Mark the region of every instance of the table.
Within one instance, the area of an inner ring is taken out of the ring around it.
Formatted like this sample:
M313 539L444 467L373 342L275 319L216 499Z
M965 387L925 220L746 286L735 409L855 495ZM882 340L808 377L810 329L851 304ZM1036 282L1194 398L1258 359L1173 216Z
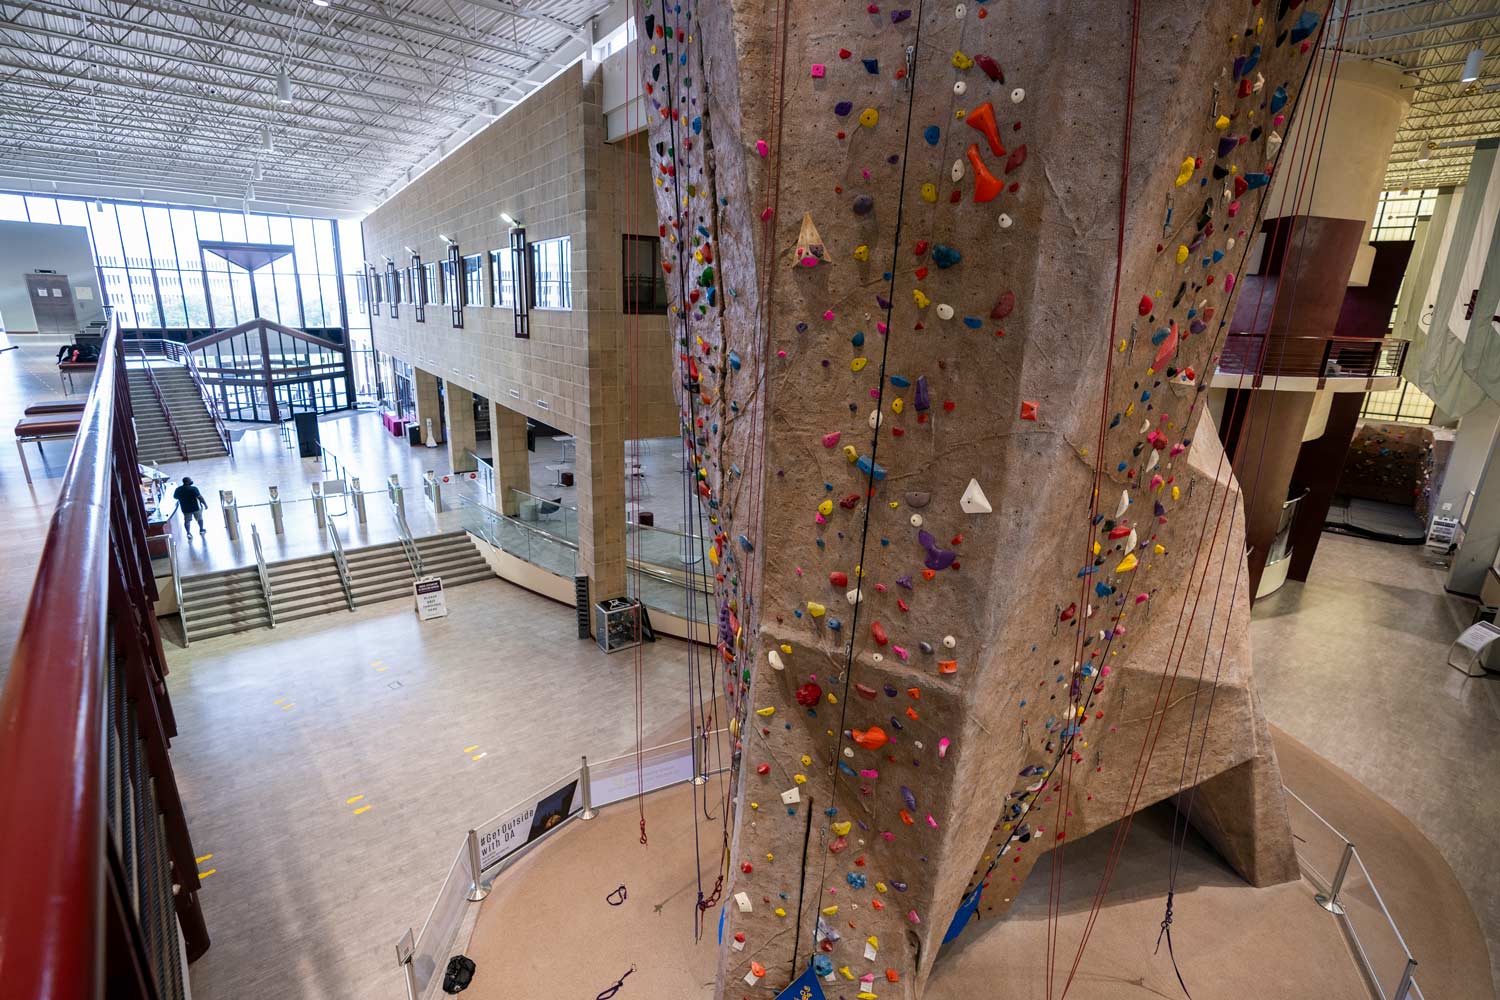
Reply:
M576 436L564 435L554 437L552 440L560 446L561 452L561 461L565 463L570 463L574 461L574 455L576 448Z
M33 483L23 445L28 441L37 443L39 452L43 452L42 442L46 440L70 440L76 437L81 423L81 415L66 414L25 416L14 427L16 442L27 484Z

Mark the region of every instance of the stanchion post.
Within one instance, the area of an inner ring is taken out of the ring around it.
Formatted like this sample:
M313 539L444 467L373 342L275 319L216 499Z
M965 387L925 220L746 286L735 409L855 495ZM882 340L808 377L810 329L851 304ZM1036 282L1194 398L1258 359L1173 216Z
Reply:
M349 481L352 492L358 522L361 524L366 524L366 514L365 499L361 489L359 477L352 477Z
M580 786L582 798L582 810L580 818L585 821L592 820L597 816L597 812L593 809L592 800L590 772L587 757L581 757L580 779Z
M1344 880L1353 857L1355 848L1352 843L1346 842L1344 851L1327 895L1319 894L1315 896L1316 902L1325 909L1337 915L1343 915L1346 911L1338 899Z
M402 487L400 483L398 474L393 473L389 476L387 489L390 501L397 512L404 515L404 496Z
M275 534L284 535L284 530L282 504L279 498L279 487L272 484L269 488L270 501L269 506Z
M470 871L471 875L471 888L467 898L471 902L477 902L486 898L490 891L489 887L482 884L482 876L481 861L478 832L470 828L467 835L467 845Z
M699 732L690 738L690 753L693 776L692 782L696 787L707 783L706 765L706 754L700 744L703 738L703 733Z
M403 979L406 989L407 1000L421 1000L415 971L412 961L415 949L415 936L409 927L396 946L398 964L402 967Z
M312 498L312 503L318 527L320 531L326 527L326 501L323 495L321 483L315 482L311 484Z
M219 495L226 531L230 540L234 541L239 539L239 520L236 500L232 490L220 490Z

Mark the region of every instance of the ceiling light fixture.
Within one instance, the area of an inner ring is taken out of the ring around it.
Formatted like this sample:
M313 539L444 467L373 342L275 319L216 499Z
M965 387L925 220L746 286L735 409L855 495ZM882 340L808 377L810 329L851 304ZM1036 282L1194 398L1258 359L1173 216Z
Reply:
M263 152L270 153L274 153L274 144L270 129L268 125L262 125L260 129L260 148Z
M1461 83L1472 83L1479 78L1485 53L1483 48L1476 46L1468 55L1465 61L1463 71L1460 78Z
M457 241L453 239L446 234L440 233L439 238L446 244L450 246L456 245Z
M312 0L312 4L317 7L325 8L331 5L330 4L329 0Z
M509 226L513 228L519 227L519 223L508 213L501 211L500 216L501 220L505 222Z
M261 180L263 177L263 167L261 163L257 161L253 166L252 175L252 180L257 181Z
M246 188L245 199L246 203L255 199L255 189L253 183L248 183Z
M286 104L292 103L293 98L291 78L286 67L282 65L277 68L276 86L277 90L277 99L279 103Z
M1429 143L1423 145L1416 158L1417 164L1425 164L1430 160L1433 146Z

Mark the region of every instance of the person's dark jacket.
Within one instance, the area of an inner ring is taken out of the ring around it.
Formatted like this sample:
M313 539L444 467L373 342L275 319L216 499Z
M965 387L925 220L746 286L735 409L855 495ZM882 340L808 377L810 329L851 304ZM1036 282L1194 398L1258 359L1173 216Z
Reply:
M178 503L183 514L190 514L207 507L206 501L196 485L181 485L174 491L173 496Z

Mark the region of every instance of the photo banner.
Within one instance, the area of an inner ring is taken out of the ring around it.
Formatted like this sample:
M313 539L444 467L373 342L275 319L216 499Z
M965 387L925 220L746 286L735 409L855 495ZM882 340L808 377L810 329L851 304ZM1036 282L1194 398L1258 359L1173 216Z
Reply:
M581 810L581 804L575 805L578 779L575 775L558 787L518 806L496 818L479 830L480 866L482 870L488 870L513 853L538 839Z

